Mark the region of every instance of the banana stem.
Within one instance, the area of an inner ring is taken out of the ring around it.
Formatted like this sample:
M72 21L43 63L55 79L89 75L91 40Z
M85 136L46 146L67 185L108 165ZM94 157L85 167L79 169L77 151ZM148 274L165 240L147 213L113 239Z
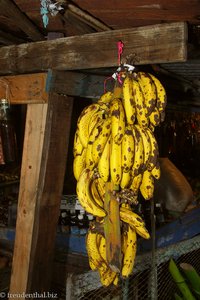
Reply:
M105 193L105 197L104 208L107 214L105 218L104 225L104 230L106 242L106 254L107 262L111 269L116 272L120 272L121 268L121 259L122 261L121 252L121 232L120 225L119 202L116 193L119 189L119 186L114 185L112 182L107 182L105 188L106 189Z

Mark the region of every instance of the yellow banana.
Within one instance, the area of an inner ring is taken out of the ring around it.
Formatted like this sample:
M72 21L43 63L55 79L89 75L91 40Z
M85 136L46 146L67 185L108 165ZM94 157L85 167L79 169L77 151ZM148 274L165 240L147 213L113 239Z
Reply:
M139 133L136 129L137 128L133 127L133 131L132 131L135 142L135 147L134 160L132 168L133 177L137 175L143 171L144 167L144 151L143 142L141 137Z
M122 174L121 161L121 144L117 144L112 138L111 141L111 146L110 163L110 170L111 180L115 185L119 185L121 181Z
M153 111L151 113L149 117L150 125L151 123L154 127L159 125L161 121L161 116L159 111L157 107L155 107Z
M101 156L98 163L98 172L101 178L106 182L109 180L110 172L110 149L111 137L109 137L104 148Z
M144 155L143 166L144 164L144 168L145 170L148 164L149 159L151 151L151 145L149 136L146 133L146 127L145 129L142 127L138 125L135 125L135 126L139 133L141 137L143 143Z
M119 274L116 274L114 281L113 279L113 284L116 286L118 286L119 282Z
M121 100L117 98L116 98L112 100L110 104L111 125L111 131L113 140L117 143L121 143L124 134L125 128L125 114L123 106Z
M94 216L103 217L106 215L104 209L97 204L92 196L91 191L91 183L93 179L94 171L87 168L85 168L82 172L77 182L76 189L77 195L81 205L87 212L93 214Z
M130 77L131 76L126 76L123 83L123 104L125 112L126 118L127 123L130 124L134 124L135 120L135 118L136 110L134 101L133 97L132 80Z
M150 154L147 167L150 171L156 166L158 159L159 155L159 151L157 142L155 137L152 131L148 128L146 128L146 133L149 137L150 142L151 146L150 148L151 148Z
M157 107L159 111L159 112L163 112L165 110L167 102L167 97L166 92L164 87L158 78L155 78L157 77L149 73L150 76L154 82L155 86L156 86L157 94Z
M147 116L146 110L145 108L144 97L139 84L134 78L132 81L133 95L133 97L135 105L136 111L136 117L137 121L140 126L144 127L148 126L149 122L149 120Z
M100 105L96 103L94 104L92 104L84 108L79 117L77 122L77 126L79 130L79 137L84 148L85 147L86 149L88 141L89 137L89 125L92 115L97 112L100 109Z
M152 176L156 179L158 180L160 177L161 173L159 161L158 160L155 166L151 171Z
M93 198L95 202L96 203L101 207L103 207L104 203L103 204L103 200L97 188L97 178L96 178L92 180L91 185L91 193Z
M130 184L132 178L131 175L131 171L125 172L123 169L122 174L122 176L120 184L121 189L123 189L128 188L128 187Z
M73 152L73 156L75 157L77 155L81 155L84 147L83 146L79 137L79 129L77 129L74 136Z
M92 169L96 166L97 162L94 161L93 154L93 144L95 140L96 140L99 135L99 126L102 124L103 120L99 120L95 127L93 129L89 137L89 138L86 150L86 167Z
M112 119L108 118L104 120L103 121L98 127L99 132L98 136L99 137L94 140L92 150L93 162L94 160L95 165L97 165L101 156L107 141L110 135L111 129L111 120Z
M145 228L147 227L140 226L138 227L134 227L134 229L135 229L137 234L141 236L142 238L146 239L150 239L150 235L147 229Z
M149 116L154 109L155 105L156 107L157 94L156 87L153 80L152 79L149 75L148 73L142 72L138 72L137 75L137 79L143 94L146 111L147 116Z
M129 208L123 206L120 208L126 208L126 210L123 216L123 211L122 213L123 219L120 214L120 216L122 221L129 224L129 226L133 227L138 235L139 235L145 239L149 239L150 237L150 235L148 231L145 226L145 224L141 217L139 216L131 210L130 206L128 206ZM128 212L131 216L131 221L129 217L125 217L125 213L127 214ZM134 220L137 219L139 220ZM124 239L126 236L125 234L125 236ZM123 247L124 249L124 246Z
M105 184L104 180L100 177L99 177L95 179L97 189L100 195L103 202L104 202L105 196Z
M132 181L130 185L130 188L134 193L137 199L139 190L142 180L142 173L138 173L140 174L133 176Z
M134 228L130 226L128 226L127 235L127 244L126 249L123 260L123 264L121 273L124 278L128 277L132 272L134 265L136 255L137 247L137 237L136 232Z
M100 254L99 251L99 246L97 242L97 233L93 232L89 229L86 236L86 247L89 260L89 263L92 270L96 269L100 270L105 271L107 270L107 266Z
M98 124L102 122L99 122L103 120L104 112L105 111L101 109L100 108L97 112L92 115L89 123L89 136L90 136L93 130L93 127L94 129L97 125Z
M136 228L134 229L141 227L145 227L145 223L144 221L139 215L135 213L130 209L121 206L120 209L120 219L124 222L130 225L130 226Z
M113 96L113 92L109 91L108 91L103 94L101 96L98 101L98 103L101 103L99 104L104 103L108 103L112 100Z
M151 170L150 172L147 168L147 170L145 170L142 177L142 181L140 187L140 191L145 200L149 200L153 197L154 189L154 179L151 173Z
M116 277L116 273L112 271L109 267L110 266L107 266L107 270L102 269L102 268L98 270L100 275L100 280L102 284L102 285L107 287L113 283L114 283L114 281Z
M78 155L78 153L75 157L73 161L73 173L76 180L78 180L80 176L86 165L86 148L83 148L82 153Z
M133 165L135 153L135 141L133 135L132 128L130 125L126 127L124 135L122 141L122 156L121 160L122 168L123 172L129 172L131 169Z

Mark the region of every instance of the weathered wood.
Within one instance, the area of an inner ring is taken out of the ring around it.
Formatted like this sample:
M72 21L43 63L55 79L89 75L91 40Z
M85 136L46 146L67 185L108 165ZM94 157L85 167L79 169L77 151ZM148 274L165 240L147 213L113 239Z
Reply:
M36 41L40 40L44 40L44 37L37 27L33 24L30 20L19 8L13 1L9 0L1 0L0 3L0 8L1 14L5 14L12 17L13 21L14 19L16 23L16 26L20 28L22 31L26 33L31 40Z
M108 25L110 25L114 28L130 28L130 23L132 27L148 25L153 24L153 22L160 23L163 21L167 22L178 21L188 21L192 23L198 23L198 16L197 12L200 11L200 4L199 0L194 0L190 1L184 0L175 0L171 1L167 0L161 0L154 2L148 0L138 1L133 1L125 0L121 1L111 0L109 2L104 0L101 1L97 0L92 1L88 0L83 1L81 0L75 0L76 4L96 17L97 17Z
M48 100L48 95L46 91L45 92L47 74L45 73L37 73L35 74L30 74L14 76L8 76L0 77L0 98L4 98L8 97L9 102L12 104L17 104L40 103L46 103Z
M0 42L6 45L17 44L23 43L24 41L24 40L17 37L7 32L5 32L2 30L0 30Z
M49 87L49 91L53 91L57 93L85 98L98 99L104 92L104 85L107 90L113 90L113 88L115 83L114 79L110 80L109 76L105 76L89 74L77 72L69 71L54 71L56 72L49 71L47 77L50 82Z
M80 20L94 28L98 31L104 31L111 30L111 28L99 20L95 18L91 15L87 13L87 12L72 4L68 4L68 9L72 12L73 12L75 16L78 16L76 17L81 19Z
M77 37L77 36L47 41L4 47L0 48L0 74L23 73L30 73L42 71L50 69L61 70L76 70L107 67L116 67L118 63L117 43L120 39L124 44L124 51L122 57L122 62L126 61L138 64L148 64L181 61L186 61L187 28L186 23L178 23L162 24L129 29L103 32L88 34Z
M62 192L67 154L73 99L51 93L49 97L48 104L28 105L23 154L18 205L18 214L16 228L16 234L11 278L10 293L28 293L50 291L51 268L53 257L56 231L60 207L60 201ZM17 299L25 299L23 296Z

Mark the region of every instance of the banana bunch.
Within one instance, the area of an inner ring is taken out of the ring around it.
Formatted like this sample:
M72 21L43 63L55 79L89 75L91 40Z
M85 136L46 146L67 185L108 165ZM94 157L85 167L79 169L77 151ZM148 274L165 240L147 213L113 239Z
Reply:
M118 285L120 277L125 278L129 276L132 272L134 264L137 248L137 235L138 235L146 239L150 239L150 236L141 217L132 211L129 205L122 205L120 208L120 216L122 223L121 247L122 255L122 265L120 273L113 270L109 265L106 255L106 240L103 234L97 231L93 222L92 226L89 229L86 238L86 248L87 250L90 268L99 272L100 278L102 285L107 286L112 285L110 284Z
M159 153L158 145L153 130L164 120L166 103L166 92L160 81L152 74L143 72L131 73L126 72L122 74L122 84L117 83L113 91L105 92L98 101L88 106L83 110L78 119L74 139L73 156L74 154L73 167L74 175L77 181L76 191L79 201L85 210L96 217L96 222L103 224L106 213L105 205L106 183L111 181L117 188L114 193L119 201L120 211L119 215L121 227L121 236L122 264L121 275L113 271L106 259L106 240L102 233L90 229L87 236L86 243L90 265L91 269L99 271L101 281L103 285L118 284L120 276L125 277L129 276L133 269L136 252L137 236L147 239L151 237L146 229L144 220L133 211L132 207L138 204L139 194L146 200L150 200L153 196L154 190L154 181L160 178Z

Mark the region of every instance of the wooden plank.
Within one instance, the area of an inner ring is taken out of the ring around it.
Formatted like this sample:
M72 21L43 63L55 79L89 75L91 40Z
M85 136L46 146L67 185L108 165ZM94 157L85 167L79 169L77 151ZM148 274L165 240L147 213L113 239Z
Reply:
M0 77L0 98L4 98L8 97L9 102L12 104L19 104L40 103L46 103L48 100L48 95L46 91L45 92L46 86L46 82L47 74L45 73L37 73L35 74L30 74L14 76L5 76Z
M51 93L49 97L48 104L28 105L23 154L18 205L18 214L16 228L16 232L10 289L11 294L17 293L22 295L19 299L25 299L23 293L32 293L37 291L39 293L50 291L51 268L53 258L56 232L60 207L60 203L64 178L70 128L73 99Z
M53 91L57 93L73 96L81 97L83 98L98 99L104 92L104 83L107 90L113 90L115 82L114 80L107 80L109 76L96 75L92 74L78 72L68 71L54 71L52 76L52 71L48 71L47 81L51 82L48 85L49 91Z
M48 41L38 42L5 47L0 48L0 74L7 74L32 73L42 71L47 71L48 69L61 70L75 70L96 68L109 67L116 67L118 64L117 43L120 39L124 44L124 50L122 58L122 62L127 60L136 64L148 64L169 62L182 61L186 61L187 28L186 24L178 21L177 23L163 24L140 27L136 28L95 33L78 36L64 38Z
M40 40L44 40L44 36L42 34L36 26L30 20L19 8L13 1L9 0L1 0L0 2L0 6L1 14L5 14L11 17L16 22L16 26L20 28L22 31L26 33L31 40L36 41Z

